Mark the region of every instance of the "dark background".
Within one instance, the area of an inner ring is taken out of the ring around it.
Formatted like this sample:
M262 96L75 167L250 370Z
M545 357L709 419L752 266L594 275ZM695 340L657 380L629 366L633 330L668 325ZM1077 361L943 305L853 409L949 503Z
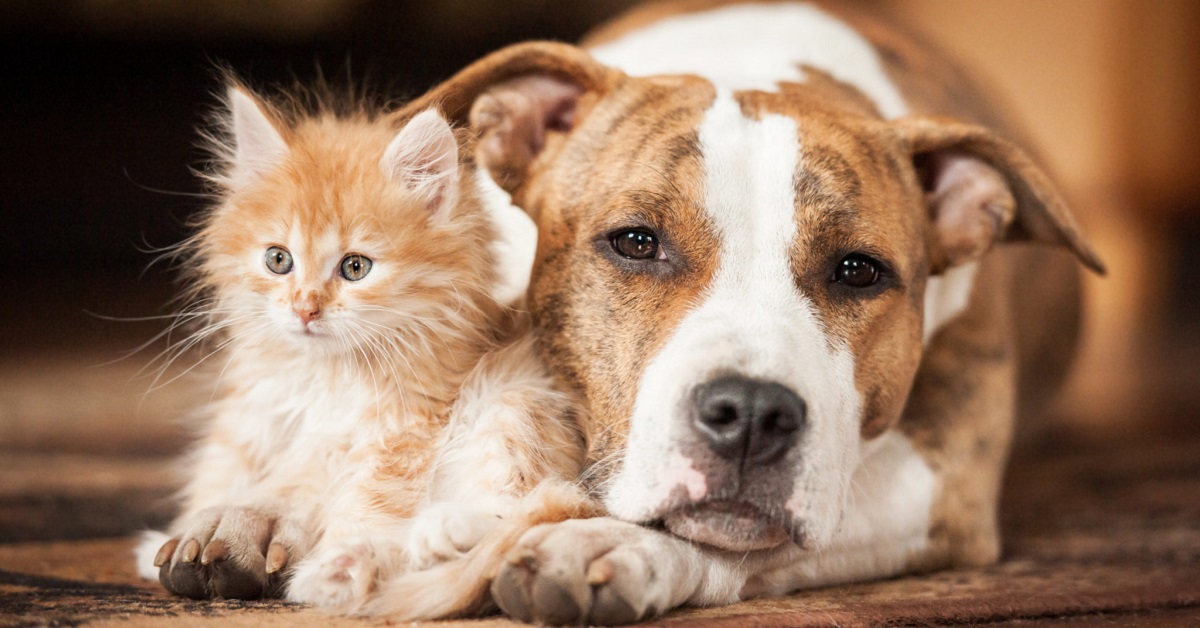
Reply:
M506 44L535 37L573 41L619 3L334 1L328 2L116 2L90 10L85 2L0 2L0 221L1 346L13 351L125 332L83 314L85 309L112 316L151 315L170 295L171 269L149 265L152 250L178 242L185 236L188 216L204 204L198 179L189 171L206 157L197 147L197 130L217 101L217 64L227 65L257 88L312 82L320 76L394 97L416 96L476 58Z

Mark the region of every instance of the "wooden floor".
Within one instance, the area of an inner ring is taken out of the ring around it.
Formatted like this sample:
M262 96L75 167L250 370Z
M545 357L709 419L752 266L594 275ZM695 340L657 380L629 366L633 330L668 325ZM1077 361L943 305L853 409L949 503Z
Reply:
M724 608L683 610L660 621L733 626L1015 624L1200 625L1200 413L1183 409L1161 428L1088 442L1063 438L1020 454L1011 465L1004 501L1005 559L990 568L947 572L800 593L788 598L752 601ZM169 462L185 441L187 409L205 396L185 378L147 395L151 380L135 377L145 357L105 365L118 351L100 340L86 350L49 347L0 359L0 625L195 625L319 625L381 623L362 620L333 620L304 608L276 602L193 602L170 597L156 583L139 581L133 571L131 535L170 517L169 495L175 483ZM507 623L494 618L469 623L480 626Z

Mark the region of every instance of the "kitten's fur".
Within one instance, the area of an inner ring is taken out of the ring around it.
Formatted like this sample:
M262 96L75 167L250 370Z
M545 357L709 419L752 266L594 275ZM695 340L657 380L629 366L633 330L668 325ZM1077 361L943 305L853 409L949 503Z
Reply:
M220 369L204 435L188 460L181 513L165 534L150 533L138 551L140 570L176 593L198 598L278 595L340 611L358 609L384 579L458 555L473 545L542 478L574 478L582 446L566 398L554 391L521 332L525 321L496 302L521 295L524 278L505 277L505 248L504 225L523 220L490 180L459 160L459 142L443 118L428 110L397 129L394 121L364 112L340 118L326 111L286 116L239 84L229 86L213 181L219 201L184 248L194 279L194 311L208 322L198 333L216 339ZM351 254L370 259L370 270L356 282L340 274L341 263ZM275 251L273 272L264 257L270 247L286 248L292 267Z

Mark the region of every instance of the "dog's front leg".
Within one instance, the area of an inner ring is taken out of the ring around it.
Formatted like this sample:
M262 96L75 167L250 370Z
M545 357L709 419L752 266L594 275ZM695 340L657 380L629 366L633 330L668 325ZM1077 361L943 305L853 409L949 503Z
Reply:
M524 621L555 625L582 624L615 625L648 619L686 603L702 605L736 602L745 577L738 562L663 532L606 517L543 525L531 529L509 554L492 586L492 596L506 613Z

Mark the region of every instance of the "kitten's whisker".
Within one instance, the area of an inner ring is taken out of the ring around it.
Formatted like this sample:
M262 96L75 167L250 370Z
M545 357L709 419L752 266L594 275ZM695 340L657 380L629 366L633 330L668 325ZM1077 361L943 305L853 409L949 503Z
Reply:
M396 363L392 356L397 353L392 342L392 337L384 335L380 332L372 332L364 327L363 332L367 337L375 353L387 368L391 375L393 387L398 396L402 411L406 417L411 415L410 408L408 404L408 396L402 380L396 368Z
M108 366L129 358L146 349L165 337L169 337L177 329L207 314L208 313L191 313L186 311L175 314L156 316L125 318L110 317L90 312L85 312L92 316L105 320L124 322L134 322L170 319L172 323L149 339L136 347L124 353L112 360L96 365L100 367ZM141 376L144 369L134 376ZM151 360L151 364L159 357L157 356Z
M193 364L183 371L161 384L158 383L161 378L162 374L155 378L147 392L152 392L168 385L178 380L186 375L228 346L269 324L269 322L265 322L251 327L223 340L211 351L202 357ZM189 347L194 345L200 340L196 340L189 343Z
M382 416L382 409L380 403L379 387L372 361L367 353L365 348L361 347L359 342L357 341L358 337L353 327L348 327L345 331L352 336L354 336L354 342L345 342L352 349L357 363L357 355L361 354L366 369L370 375L373 389L377 415ZM336 328L333 328L335 338L341 338L340 334Z
M217 392L226 372L237 356L244 350L250 347L256 347L262 344L261 338L257 343L246 344L240 343L231 351L215 380L214 384L210 392L210 403L215 400ZM273 332L268 335L271 340L278 335L278 331L271 325L269 321L264 321L259 324L246 330L239 335L243 337L263 329Z
M166 370L179 358L192 348L209 337L227 328L253 317L253 315L246 315L221 321L202 328L177 342L171 343L150 360L147 365L134 376L139 377L146 373L146 369L153 365L161 360L161 366L157 369L160 373Z

